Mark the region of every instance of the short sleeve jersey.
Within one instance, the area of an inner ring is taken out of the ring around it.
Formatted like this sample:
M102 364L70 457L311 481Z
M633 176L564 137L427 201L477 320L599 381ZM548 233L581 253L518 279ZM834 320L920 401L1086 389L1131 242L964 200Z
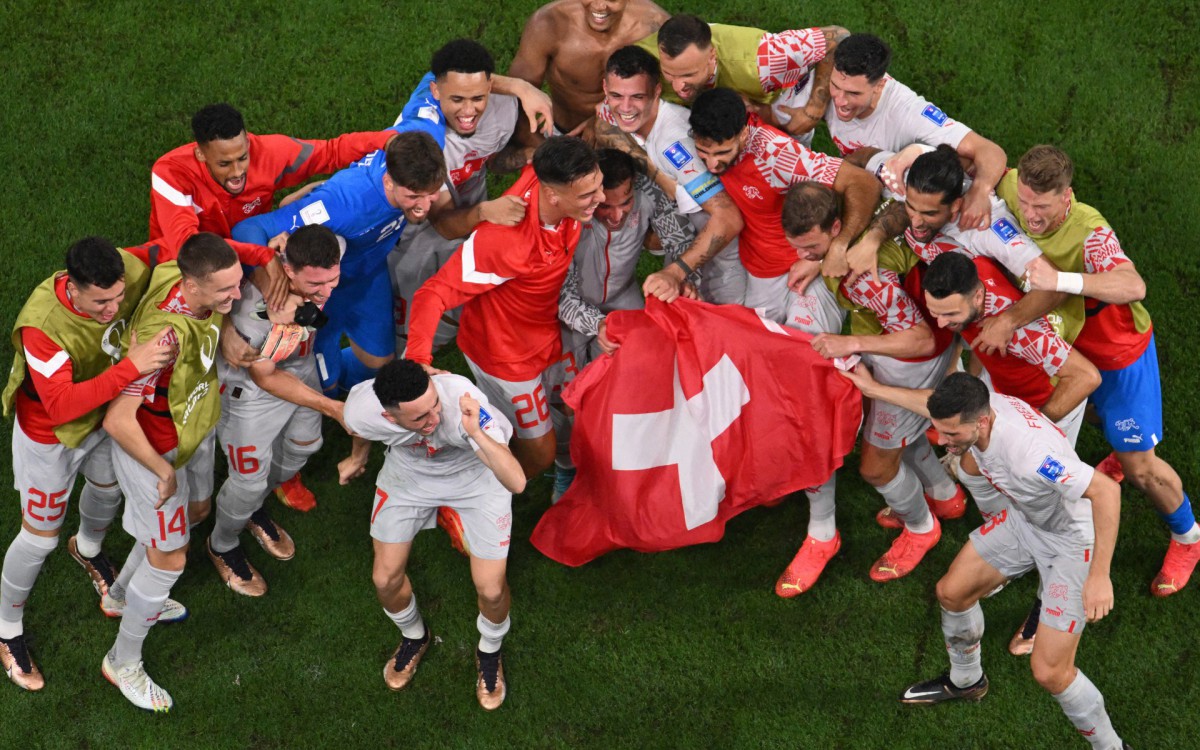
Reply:
M660 100L657 117L648 135L641 144L657 167L673 178L683 190L684 195L676 194L679 212L686 214L700 212L704 203L723 190L720 180L709 172L697 154L694 142L690 135L689 110L681 106Z
M480 424L486 434L501 444L507 444L512 435L512 427L503 414L491 408L485 395L469 380L459 375L441 374L432 377L441 408L441 420L431 435L425 436L397 425L384 417L384 410L373 389L374 379L358 384L351 391L345 403L344 418L347 426L362 438L387 445L388 451L380 476L380 482L405 487L410 495L434 501L477 493L485 483L500 483L474 453L478 446L463 430L459 399L465 392L480 402Z
M518 102L513 96L492 94L488 97L487 107L481 116L475 130L470 136L464 137L448 126L445 130L445 143L443 151L448 177L447 187L457 207L477 205L487 199L486 160L506 147L514 133L518 117ZM421 80L397 120L397 125L405 118L417 118L420 108L430 106L430 102L435 102L441 115L440 104L433 98L430 85L434 80L433 73L427 73Z
M905 233L905 241L922 260L929 263L945 252L961 252L973 258L980 257L989 258L1004 266L1014 277L1020 278L1024 275L1027 264L1041 256L1042 252L1038 245L1021 230L1015 217L1010 213L1002 200L991 196L992 223L985 229L961 230L953 220L945 225L933 239L925 243L917 241L909 228Z
M825 118L832 140L843 157L865 147L871 147L896 152L913 143L923 143L934 147L944 143L956 148L971 129L947 116L945 112L890 76L886 76L886 82L875 109L866 117L844 122L837 118L832 103L827 108Z
M1094 469L1080 460L1061 430L1043 415L1018 398L992 393L989 402L996 415L987 450L970 449L984 476L1012 501L1013 506L1034 526L1041 530L1086 545L1095 541L1091 504L1083 496L1092 479Z

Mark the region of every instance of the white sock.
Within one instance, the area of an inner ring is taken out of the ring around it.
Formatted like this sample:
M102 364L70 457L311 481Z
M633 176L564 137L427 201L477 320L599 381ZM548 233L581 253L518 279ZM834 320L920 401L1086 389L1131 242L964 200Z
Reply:
M477 628L481 636L479 641L478 650L483 653L495 653L501 649L503 640L510 628L511 620L507 615L502 623L494 623L480 613L477 618Z
M400 630L403 637L412 640L419 640L425 636L426 628L418 608L415 595L413 595L408 606L399 613L394 613L384 609L385 614L395 623Z
M876 489L911 533L927 533L933 530L934 526L933 516L924 499L920 482L914 472L901 460L897 474L890 482Z
M22 527L5 554L3 568L0 572L0 638L11 639L23 633L23 621L24 605L46 559L57 546L58 538L39 536Z
M957 492L957 488L942 466L925 435L921 434L915 442L905 448L901 460L909 465L917 475L926 494L934 500L942 501L952 499Z
M114 667L142 661L142 645L151 627L157 622L159 614L174 584L182 574L182 570L172 571L156 568L148 562L139 566L126 591L126 605L123 612L119 632L111 653Z
M115 518L120 505L122 496L119 486L115 484L107 487L101 487L85 480L85 485L81 493L79 501L80 524L76 537L76 546L81 555L88 558L94 557L100 554L103 541L107 530Z
M835 515L836 507L835 499L836 477L836 472L827 482L819 486L805 490L810 505L810 515L806 534L818 541L828 541L833 539L837 532Z
M1186 533L1181 535L1172 533L1171 536L1173 540L1181 544L1193 544L1200 541L1200 524L1194 523L1191 529Z
M1115 748L1119 750L1123 745L1122 741L1115 731L1104 706L1103 697L1095 685L1078 669L1076 677L1064 691L1053 696L1071 722L1089 742L1093 747L1106 749Z
M963 688L975 684L983 675L981 660L981 640L984 630L984 617L980 606L977 601L971 608L962 612L954 612L941 608L941 624L951 665L950 680L958 687Z

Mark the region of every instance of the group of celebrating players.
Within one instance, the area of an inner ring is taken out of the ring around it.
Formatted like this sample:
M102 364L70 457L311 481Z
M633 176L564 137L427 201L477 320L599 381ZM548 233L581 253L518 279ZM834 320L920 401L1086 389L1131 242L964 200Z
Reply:
M372 441L388 445L370 513L376 594L402 639L383 671L390 689L407 687L432 640L405 572L416 532L443 524L469 559L479 601L476 698L489 711L506 698L501 644L509 628L508 554L512 495L553 466L556 501L571 484L570 419L560 391L587 363L620 347L606 336L605 314L682 296L755 308L764 319L807 332L815 352L838 363L867 398L859 471L887 503L876 520L900 533L869 571L880 583L909 575L940 539L942 521L963 516L969 492L984 519L936 587L951 669L902 693L903 703L983 698L981 599L1036 567L1040 597L1010 644L1093 747L1122 748L1098 690L1073 663L1081 631L1114 605L1109 569L1117 533L1122 478L1141 491L1163 517L1172 537L1151 593L1167 597L1184 588L1200 555L1200 531L1178 474L1154 452L1163 434L1157 355L1140 276L1102 215L1072 194L1072 161L1053 145L1032 148L1010 170L1003 150L887 74L891 52L883 39L833 26L772 33L669 14L647 0L555 0L530 17L508 77L497 75L487 49L465 38L443 45L392 128L318 141L249 133L233 106L206 105L191 120L195 141L161 156L151 171L150 243L122 249L94 236L71 245L64 269L35 288L13 327L15 362L2 404L16 415L12 450L23 525L5 554L0 589L0 662L17 686L37 691L45 682L25 643L21 613L43 562L56 546L77 474L83 473L79 527L66 548L90 576L105 614L122 620L102 673L138 707L166 712L173 700L144 670L141 644L154 624L183 620L188 609L168 596L184 567L191 530L213 515L206 551L222 580L239 595L262 596L268 586L239 545L244 530L278 561L292 558L296 546L263 502L271 494L301 512L316 505L299 472L322 444L323 415L352 435L352 453L338 465L343 485L363 473ZM785 598L810 590L840 547L833 478L809 491L808 535L774 589ZM1113 453L1095 470L1073 448L1089 399ZM124 497L122 524L136 544L119 569L101 547ZM432 368L433 352L455 339L475 380ZM511 188L488 200L487 173L520 172ZM639 282L636 266L644 248L663 257L663 267ZM840 156L811 151L812 133L823 122ZM215 453L229 464L211 513ZM302 185L278 204L275 192Z

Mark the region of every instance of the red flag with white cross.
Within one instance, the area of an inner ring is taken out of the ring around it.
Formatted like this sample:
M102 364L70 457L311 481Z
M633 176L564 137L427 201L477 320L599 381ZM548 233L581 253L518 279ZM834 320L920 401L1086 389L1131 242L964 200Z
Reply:
M578 473L566 495L543 515L532 535L533 546L555 561L576 567L617 548L658 551L721 539L727 520L748 509L826 482L853 447L862 415L859 391L811 348L808 335L767 321L740 305L715 306L682 298L669 305L650 297L645 309L610 313L606 333L621 348L589 365L564 392L564 400L576 411L571 450Z

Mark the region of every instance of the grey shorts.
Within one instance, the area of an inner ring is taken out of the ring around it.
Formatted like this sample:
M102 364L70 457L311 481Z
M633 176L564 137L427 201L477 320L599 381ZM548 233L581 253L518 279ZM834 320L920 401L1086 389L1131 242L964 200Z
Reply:
M57 531L62 525L67 511L69 498L78 473L82 472L92 482L101 485L110 485L116 482L111 459L111 441L104 429L98 429L86 437L77 448L69 448L61 443L43 444L30 439L21 428L19 421L15 421L12 436L14 487L20 496L22 519L37 531Z
M1011 581L1036 567L1040 577L1039 595L1042 601L1041 623L1060 631L1073 634L1080 634L1087 623L1082 597L1083 587L1089 573L1093 548L1078 541L1058 535L1047 534L1030 524L1021 513L1010 508L1001 511L971 533L970 538L976 550L985 561Z
M889 449L902 448L916 441L931 424L926 417L874 398L869 405L863 429L863 438L878 448ZM864 355L864 359L869 365L874 376L880 383L915 389L934 389L942 381L954 352L953 347L949 347L940 356L921 362L909 362L877 355Z
M217 431L224 453L229 463L229 472L238 474L248 481L267 483L275 451L284 438L300 443L311 442L321 438L322 416L312 409L301 407L263 392L227 388L222 395L222 412Z
M187 510L187 503L206 499L211 496L215 453L215 431L207 436L185 466L176 470L176 493L166 500L161 507L154 508L158 501L157 477L139 462L114 443L112 451L114 469L125 499L122 523L124 529L141 544L164 551L173 551L186 546L190 537ZM176 453L173 449L162 457L169 462L173 461Z
M514 437L522 439L538 438L550 432L552 428L549 397L553 386L545 382L546 373L528 381L507 381L490 375L468 358L464 357L474 376L476 384L487 397L489 403L501 411L514 427Z
M417 498L407 494L401 486L377 486L371 514L370 533L372 538L384 543L410 543L419 531L435 527L438 507L444 505L457 511L461 519L466 540L472 556L482 559L495 560L506 559L511 541L512 514L511 509L511 495L497 482L482 485L478 494L433 504L427 498Z

